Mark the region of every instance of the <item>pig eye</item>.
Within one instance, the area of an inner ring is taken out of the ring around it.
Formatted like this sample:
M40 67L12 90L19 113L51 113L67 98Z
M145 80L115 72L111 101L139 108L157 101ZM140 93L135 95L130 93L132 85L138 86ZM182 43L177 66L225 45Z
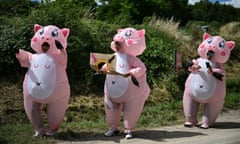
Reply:
M219 43L219 48L224 48L225 44L225 42L223 41Z
M34 64L34 68L38 68L40 66L38 64Z
M209 44L212 43L212 38L211 38L207 40L208 45Z
M55 30L52 31L52 35L53 37L57 37L58 36L58 32L56 28Z
M127 38L131 36L132 32L131 30L130 30L126 32L125 35Z
M44 29L40 29L39 32L40 36L41 35L44 33Z
M50 65L45 65L45 67L44 65L45 69L49 69L50 67Z

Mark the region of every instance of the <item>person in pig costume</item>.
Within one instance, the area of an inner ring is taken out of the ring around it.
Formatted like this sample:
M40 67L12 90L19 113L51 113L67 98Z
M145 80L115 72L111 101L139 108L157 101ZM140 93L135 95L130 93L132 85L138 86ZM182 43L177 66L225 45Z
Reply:
M150 93L150 89L146 80L146 68L143 62L139 58L135 57L142 54L146 47L145 40L145 29L137 30L133 28L126 28L122 29L118 29L118 33L114 37L111 43L111 47L114 52L115 50L114 56L116 59L116 72L120 74L120 75L109 74L106 65L103 66L102 70L108 73L106 76L104 88L105 97L104 98L106 118L109 126L109 130L103 135L107 137L116 135L120 132L118 127L120 122L121 113L123 112L124 128L124 132L125 138L129 139L133 137L132 134L132 130L134 129L143 109L144 104Z
M24 104L25 111L29 120L35 129L35 136L49 135L52 136L56 133L59 127L62 120L63 120L70 96L70 88L66 72L67 62L67 53L66 49L67 45L67 40L70 30L66 28L60 29L54 25L42 26L35 23L34 28L35 34L31 40L31 47L37 53L33 54L17 47L14 47L14 49L16 56L22 67L28 68L28 71L25 76L23 84ZM43 104L46 104L47 111L48 127L46 130L44 126L42 114L42 110Z
M199 58L192 61L187 69L191 72L187 79L185 85L185 89L183 99L183 107L186 120L184 126L187 127L192 127L198 124L197 115L199 108L199 104L204 104L204 108L203 113L202 120L199 125L200 128L206 129L210 127L215 121L223 108L225 95L226 95L226 86L225 77L226 73L222 65L224 63L228 60L231 52L235 45L235 42L231 41L227 41L220 36L212 36L207 33L203 33L203 42L199 45L198 50Z

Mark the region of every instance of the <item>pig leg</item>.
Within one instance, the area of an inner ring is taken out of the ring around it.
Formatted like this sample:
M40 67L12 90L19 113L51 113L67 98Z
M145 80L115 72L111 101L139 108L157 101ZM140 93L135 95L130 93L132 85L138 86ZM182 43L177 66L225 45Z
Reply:
M118 129L120 121L120 119L123 105L119 103L115 103L111 101L113 100L110 99L106 96L105 95L104 102L105 103L104 106L105 110L106 118L107 121L109 126L109 130L103 135L106 136L110 136L117 135L119 132L119 127Z
M33 102L33 101L28 98L25 98L24 101L24 105L25 111L27 115L28 118L35 129L35 135L33 136L43 135L45 134L45 130L43 122L42 113L42 104Z
M131 138L132 136L131 131L135 128L138 121L142 112L144 105L146 99L144 98L139 97L139 98L133 100L127 101L125 102L123 110L124 116L124 127L125 131L124 129L125 137L127 138Z
M219 102L214 102L205 104L204 109L203 115L202 118L202 123L200 127L201 128L206 129L210 127L208 126L210 126L215 122L223 107L224 101L217 101Z
M183 106L185 118L185 121L184 126L187 127L191 127L197 124L198 123L197 119L197 115L199 108L200 103L197 102L193 100L189 94L185 91L184 93L183 100Z
M70 97L70 88L68 84L64 83L62 84L60 84L56 87L54 92L53 92L52 96L55 97L55 100L51 101L52 102L47 103L47 112L48 124L48 128L46 132L47 135L52 136L56 133L59 128L60 125L64 117L68 104Z
M37 131L38 132L34 135L36 135L40 134L44 132L45 134L45 130L43 122L42 113L42 104L33 102L32 107L31 116L32 114L32 123L34 127Z
M52 136L54 135L59 128L60 125L64 117L67 107L69 101L69 97L67 95L66 97L53 102L47 104L47 109L48 125L48 129L46 133L47 135Z
M26 77L25 75L25 79L23 83L23 87L24 103L24 108L27 116L29 120L35 129L35 134L34 136L44 135L45 134L45 130L42 115L42 104L34 102L28 94L27 90L27 86L26 81L27 83Z

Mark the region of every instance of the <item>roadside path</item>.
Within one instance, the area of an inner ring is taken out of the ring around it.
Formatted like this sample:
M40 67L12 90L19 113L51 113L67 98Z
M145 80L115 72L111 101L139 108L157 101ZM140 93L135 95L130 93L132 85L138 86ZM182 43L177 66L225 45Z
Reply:
M171 144L240 144L240 110L234 110L222 114L218 117L217 121L213 127L205 130L194 127L195 128L186 128L182 125L178 125L162 127L152 129L148 129L140 131L133 131L134 138L129 140L124 139L122 136L113 137L109 138L103 137L98 136L94 138L85 138L81 140L72 142L64 142L60 144L160 144L164 143Z

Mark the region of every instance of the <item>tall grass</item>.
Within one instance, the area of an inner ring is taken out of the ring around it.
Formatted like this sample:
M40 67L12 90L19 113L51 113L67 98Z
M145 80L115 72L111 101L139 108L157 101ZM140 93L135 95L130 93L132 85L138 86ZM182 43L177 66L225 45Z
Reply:
M175 39L181 42L182 41L188 41L190 40L189 36L185 35L179 31L179 28L180 22L178 22L174 21L173 17L169 19L164 19L158 18L158 17L154 15L149 22L148 25L150 25L150 26L158 28L159 30L164 32L168 35L172 37L177 38Z
M222 26L221 28L220 26L219 34L223 36L229 38L227 39L236 40L240 41L240 22L229 22L231 23L227 23L227 24Z
M179 27L180 23L181 22L178 22L174 21L173 17L169 19L161 19L154 15L151 19L148 24L151 26L156 28L163 32L167 35L171 37L176 38L174 39L180 43L180 46L175 49L183 55L182 59L183 61L184 62L188 61L188 58L191 57L196 57L197 55L196 49L197 43L197 41L194 41L193 37L191 35L187 35L184 29L183 29ZM193 34L194 37L197 34ZM199 33L199 30L196 31ZM191 32L194 33L194 31Z

